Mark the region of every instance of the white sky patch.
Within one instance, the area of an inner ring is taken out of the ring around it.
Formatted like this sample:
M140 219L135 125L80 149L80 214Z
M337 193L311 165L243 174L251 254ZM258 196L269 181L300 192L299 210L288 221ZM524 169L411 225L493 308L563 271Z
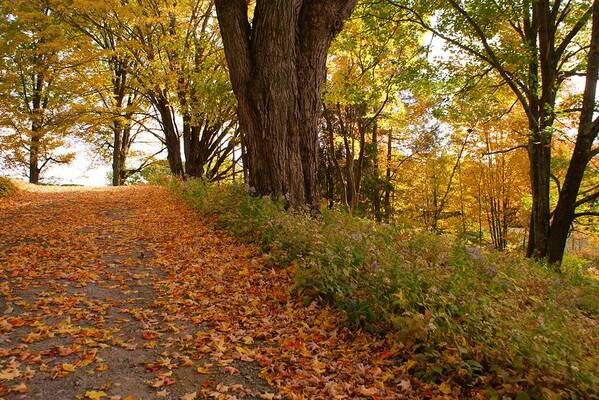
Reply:
M41 179L42 183L68 185L97 186L105 186L110 185L109 176L111 169L111 161L103 159L92 145L80 139L70 139L68 148L64 148L66 152L75 152L75 159L70 164L49 164L42 172ZM149 155L159 151L161 147L159 140L147 133L140 133L137 141L133 145L131 150L133 154L141 154L137 157L133 156L128 160L127 167L135 168L141 163L142 155ZM0 176L7 176L22 179L28 179L24 167L18 170L10 169L0 164ZM155 158L159 159L166 159L166 150Z

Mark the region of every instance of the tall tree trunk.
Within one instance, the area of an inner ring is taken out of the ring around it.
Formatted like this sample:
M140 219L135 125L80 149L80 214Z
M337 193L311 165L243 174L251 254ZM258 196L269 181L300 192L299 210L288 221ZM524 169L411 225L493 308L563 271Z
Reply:
M531 180L532 202L531 218L527 256L540 259L546 257L547 253L547 246L549 238L549 227L550 209L549 198L550 190L551 134L547 131L549 127L539 130L533 130L529 144L529 156L531 168L530 175Z
M124 183L123 179L126 162L126 158L127 154L123 152L123 148L126 144L123 139L123 134L126 128L122 124L123 112L123 103L127 95L127 69L126 71L127 60L114 57L111 60L111 66L113 74L112 82L113 98L113 112L117 113L113 120L113 148L112 171L112 186L119 186ZM130 96L126 104L131 105L131 98Z
M530 131L528 146L532 200L531 218L527 256L541 259L546 257L549 237L550 219L550 206L549 202L550 188L551 158L552 126L555 118L554 107L555 109L557 67L555 57L555 44L554 19L548 0L540 0L533 3L531 31L528 36L534 56L531 60L529 67L530 82L529 99L530 109L528 118ZM540 71L540 87L538 85Z
M247 0L216 0L216 9L232 84L238 103L238 115L246 146L249 175L249 185L260 194L285 198L289 206L294 207L306 204L318 208L317 165L318 147L317 124L320 107L320 90L324 80L326 56L331 41L354 6L356 0L257 0L251 26L248 20Z
M34 108L32 127L32 132L30 144L29 149L29 182L34 184L38 184L40 176L41 169L39 168L39 164L40 142L41 138L40 129L40 120L41 116L37 114L41 113L41 111L39 108Z
M39 168L39 159L41 135L42 135L41 130L43 122L43 106L42 95L45 82L44 74L36 74L34 77L34 84L32 100L32 104L31 139L29 149L29 182L35 184L39 183L41 168Z
M185 174L192 177L200 177L199 146L199 126L191 126L191 118L188 113L183 116L183 139L185 159L186 159L185 166Z
M391 172L392 150L392 132L390 128L388 132L387 143L386 165L385 188L384 202L385 214L385 222L389 224L392 212L391 207L391 192L392 188L391 181Z
M597 80L599 72L599 0L594 0L593 7L591 44L589 51L582 108L576 142L563 185L560 191L558 203L555 209L550 229L549 252L549 263L561 263L563 257L568 234L575 215L577 197L586 167L592 156L591 152L593 143L599 131L599 119L593 120L596 94Z
M155 105L159 112L163 128L163 132L165 137L165 143L167 150L167 159L171 173L176 176L183 176L183 165L181 155L180 140L175 123L172 110L167 99L164 94L161 93L156 95L155 100Z
M32 135L30 144L29 159L29 182L35 184L39 184L40 171L39 166L39 155L40 139L36 132L32 128Z
M122 127L120 121L116 120L114 123L113 130L114 135L113 146L112 174L112 186L119 186L123 183L121 180L122 175L122 171L124 168L124 161L126 161L122 159L122 153L121 149L122 145Z
M334 167L334 170L338 178L341 195L341 202L345 207L349 207L347 192L347 182L344 174L336 155L334 139L334 129L332 119L332 113L323 104L323 113L327 127L325 128L328 148L329 160ZM334 197L334 179L333 181L332 188ZM342 120L340 120L341 124Z
M373 206L375 219L378 223L382 221L380 181L379 173L378 150L378 122L376 118L373 122L372 133L372 150L373 168L373 172L375 184L373 198Z

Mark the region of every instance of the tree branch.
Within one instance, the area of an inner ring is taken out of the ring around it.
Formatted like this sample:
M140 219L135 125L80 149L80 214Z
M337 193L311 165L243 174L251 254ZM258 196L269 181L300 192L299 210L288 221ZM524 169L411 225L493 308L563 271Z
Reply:
M520 144L506 149L497 150L495 151L485 152L481 154L484 156L485 156L497 154L502 154L507 153L520 148L528 148L528 145L524 144Z

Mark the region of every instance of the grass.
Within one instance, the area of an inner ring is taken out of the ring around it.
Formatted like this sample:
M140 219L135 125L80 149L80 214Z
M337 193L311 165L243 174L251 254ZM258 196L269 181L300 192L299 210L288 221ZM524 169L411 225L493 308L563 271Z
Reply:
M401 349L395 356L396 362L411 362L418 378L430 382L450 382L461 386L465 395L482 390L491 398L597 398L599 393L599 281L590 274L591 266L572 258L565 262L565 272L560 274L543 265L524 258L517 254L489 253L482 257L474 256L456 238L438 235L406 226L379 224L338 211L324 210L317 219L301 212L286 212L282 205L268 198L251 197L238 185L212 185L197 181L184 183L172 181L171 187L202 215L216 218L217 225L243 240L258 243L275 265L296 265L294 290L307 304L315 300L331 303L347 314L347 323L357 329L369 330L373 335L393 335Z

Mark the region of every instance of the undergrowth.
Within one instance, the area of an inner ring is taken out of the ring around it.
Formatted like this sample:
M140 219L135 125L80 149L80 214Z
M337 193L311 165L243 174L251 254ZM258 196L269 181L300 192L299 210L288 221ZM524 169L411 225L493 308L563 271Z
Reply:
M295 292L307 303L317 300L333 303L347 315L348 324L376 335L393 335L400 350L394 355L396 362L407 363L421 380L432 382L449 382L460 385L465 396L481 389L491 398L597 398L599 393L599 282L583 272L585 267L570 260L566 273L559 274L543 265L514 254L490 253L483 256L471 256L467 248L454 238L403 226L379 224L338 211L324 210L318 218L305 213L285 211L282 204L270 199L249 196L241 185L212 185L197 181L184 183L172 181L171 187L202 215L216 218L217 224L239 238L259 244L277 265L295 264Z
M16 192L17 188L13 182L8 178L0 176L0 198L6 197L10 195L15 192Z

